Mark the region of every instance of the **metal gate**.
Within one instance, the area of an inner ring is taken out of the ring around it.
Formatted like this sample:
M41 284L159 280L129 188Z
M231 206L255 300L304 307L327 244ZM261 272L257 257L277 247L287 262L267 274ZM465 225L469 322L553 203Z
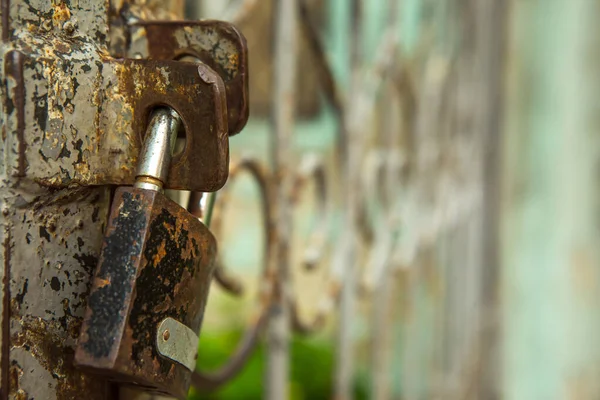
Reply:
M357 367L367 364L371 398L491 398L496 380L485 375L495 368L495 230L497 139L504 5L496 1L335 1L283 0L270 2L244 1L228 7L205 2L204 10L211 17L231 18L242 26L252 27L252 13L272 13L273 60L251 63L252 74L261 74L266 64L271 63L270 124L249 127L241 141L233 176L246 169L259 187L265 240L265 265L260 280L259 310L237 351L219 372L198 372L197 387L213 387L229 379L244 363L261 332L265 332L266 369L263 382L266 399L289 399L290 341L291 334L311 335L325 329L336 350L332 398L351 399ZM316 216L312 231L300 240L292 221L302 201L309 201ZM332 137L325 145L298 149L298 139L324 124ZM246 156L254 144L252 135L268 129L268 150L257 159ZM228 272L234 265L221 265L217 281L232 294L239 294L240 284ZM325 106L311 116L306 100L311 87L318 90ZM303 295L309 274L320 276L320 290ZM230 200L226 193L216 195L216 215L229 213L218 206ZM312 304L312 320L301 316L298 305ZM269 46L270 42L249 42L250 51ZM313 202L301 193L312 182ZM222 255L236 249L221 248Z

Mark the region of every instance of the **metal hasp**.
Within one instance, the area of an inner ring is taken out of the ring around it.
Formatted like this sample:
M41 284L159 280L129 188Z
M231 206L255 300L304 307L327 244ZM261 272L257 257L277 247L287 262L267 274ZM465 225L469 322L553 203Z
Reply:
M64 188L75 185L129 185L133 183L139 154L149 113L158 106L169 106L181 116L186 143L182 153L173 158L165 188L208 192L220 189L227 179L229 155L228 136L241 130L248 118L247 89L247 52L245 39L233 25L218 21L189 22L185 21L145 21L124 11L121 29L125 29L130 40L121 48L117 39L109 54L106 44L107 27L83 28L83 22L98 15L91 0L80 2L80 6L62 7L61 17L81 20L80 29L46 29L40 15L53 10L51 3L31 0L11 2L9 20L25 25L12 42L0 46L0 71L5 80L6 114L4 125L8 144L3 162L7 173L53 188ZM186 55L195 56L201 63L179 61ZM39 3L39 10L31 15L33 6L28 3ZM24 10L21 16L16 10Z
M176 335L163 352L155 340L165 319L183 326L197 338L194 332L199 332L213 272L217 241L202 222L162 193L163 184L168 178L170 157L180 124L178 115L168 108L160 108L152 112L134 187L120 187L116 192L110 216L75 355L75 366L103 375L113 381L142 387L146 390L185 399L191 380L191 369L188 362L169 355L174 342L180 335ZM188 339L185 343L188 353L194 352ZM183 331L180 326L175 332ZM174 349L182 349L179 344Z
M231 24L226 22L206 20L207 21L141 21L132 25L132 39L129 54L140 55L154 59L175 59L179 60L190 57L198 60L218 73L225 85L227 101L228 127L229 135L234 135L240 132L246 124L249 115L247 46L244 36Z

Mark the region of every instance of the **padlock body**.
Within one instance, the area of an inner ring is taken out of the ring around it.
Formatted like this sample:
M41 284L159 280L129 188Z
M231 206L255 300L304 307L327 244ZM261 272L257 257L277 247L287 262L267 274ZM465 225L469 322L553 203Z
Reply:
M123 186L116 191L94 280L75 356L76 365L108 376L112 380L142 386L149 390L185 399L191 380L191 371L182 365L159 354L156 348L157 327L165 318L170 317L199 333L213 272L216 253L216 240L203 223L163 194L155 191Z

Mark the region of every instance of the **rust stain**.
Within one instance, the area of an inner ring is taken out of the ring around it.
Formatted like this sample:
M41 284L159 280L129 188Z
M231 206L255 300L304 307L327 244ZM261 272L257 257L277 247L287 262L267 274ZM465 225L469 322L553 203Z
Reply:
M110 279L103 279L99 277L97 277L94 282L94 285L100 288L104 287L110 284L112 284L111 283Z
M45 187L64 188L79 185L128 184L133 182L137 154L142 140L149 108L168 104L179 113L185 125L185 134L198 139L186 141L196 147L187 149L173 163L167 188L206 191L218 190L227 179L228 145L226 136L228 118L244 114L246 94L245 78L234 84L236 91L230 94L218 72L206 67L199 70L189 63L155 58L148 60L112 59L104 48L96 48L79 36L66 38L62 35L51 34L52 24L64 23L74 17L68 1L55 1L47 18L50 22L49 32L30 23L23 38L23 54L15 51L7 58L5 67L13 67L15 108L19 119L16 132L3 132L7 137L16 133L18 140L18 176L27 177ZM230 66L238 66L239 71L245 71L246 55L237 54L232 55L225 51L222 55ZM25 120L25 113L34 102L34 120ZM30 161L42 167L29 170L25 154L35 158ZM242 99L240 103L228 108L228 99ZM183 169L201 171L198 176L192 176ZM239 40L238 47L244 45L243 38L234 36L232 41ZM183 160L192 162L196 167L187 168ZM215 165L214 170L206 169L206 165ZM186 23L178 22L174 26L185 26ZM31 137L30 132L40 132ZM212 63L225 62L215 59Z
M15 400L27 400L29 397L26 391L20 388L20 382L23 375L23 370L17 363L13 363L10 367L9 374L9 381L8 385L9 389L9 395L13 395Z
M18 168L17 177L25 177L27 166L27 162L25 154L27 147L25 140L25 79L23 75L24 55L19 51L12 51L7 54L5 69L7 69L7 75L11 77L16 82L13 95L13 100L17 114L17 129L16 133L18 141Z
M1 0L0 5L1 10L2 26L1 25L2 33L2 39L5 43L9 40L10 34L10 17L9 19L10 11L10 0Z
M0 321L1 325L3 341L0 345L0 359L2 375L0 378L0 395L7 398L7 393L9 389L9 370L10 358L9 354L10 350L10 342L4 338L10 337L11 300L10 286L11 268L11 255L12 251L11 244L11 230L7 229L6 237L3 244L4 250L4 263L3 267L4 271L2 284L3 292L2 294L3 310Z
M54 43L55 50L63 54L70 54L72 49L71 50L71 46L68 43L63 41L55 40Z
M213 236L204 225L176 203L157 192L121 186L116 192L97 269L95 283L110 280L110 284L101 286L94 284L88 300L81 337L76 352L76 363L83 369L99 370L128 377L154 391L184 398L191 378L191 371L158 356L154 347L156 326L167 316L174 318L197 332L200 328L212 273L216 244ZM114 259L123 260L115 266Z
M12 346L17 347L25 347L36 359L56 380L56 400L70 400L78 398L85 398L89 396L89 391L103 392L106 388L102 381L94 380L73 367L73 349L65 344L65 339L57 334L61 330L59 321L46 321L40 318L35 318L28 321L24 318L21 322L22 330L11 338Z
M158 265L161 261L166 255L166 244L164 240L163 240L158 247L156 254L153 257L153 261L154 265Z
M190 57L198 60L219 74L225 85L227 96L228 120L228 134L233 135L240 132L247 122L249 109L248 104L248 65L247 46L245 38L233 25L219 21L178 21L174 22L158 21L146 21L138 24L140 30L145 32L144 39L147 43L147 50L151 58L158 59L172 60Z
M52 17L53 23L55 27L62 27L62 24L67 21L71 18L71 14L70 10L64 1L60 1L53 2L53 13Z

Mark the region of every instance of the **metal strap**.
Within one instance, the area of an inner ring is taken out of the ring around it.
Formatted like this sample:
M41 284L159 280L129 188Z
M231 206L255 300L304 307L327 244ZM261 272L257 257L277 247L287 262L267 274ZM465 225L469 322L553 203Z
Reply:
M161 322L157 330L156 343L157 349L159 354L184 366L194 372L197 358L197 351L199 338L193 330L175 319L168 317Z

